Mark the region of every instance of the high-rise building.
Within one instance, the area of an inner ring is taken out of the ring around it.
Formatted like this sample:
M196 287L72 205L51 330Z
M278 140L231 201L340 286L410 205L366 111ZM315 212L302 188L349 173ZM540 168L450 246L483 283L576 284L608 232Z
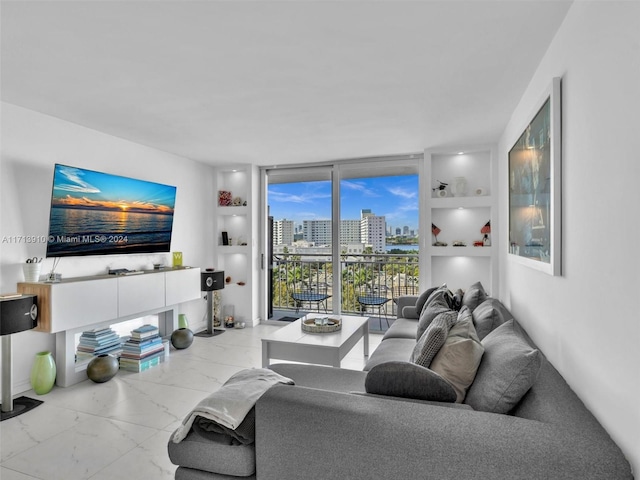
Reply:
M344 245L361 243L361 225L359 220L340 220L340 244Z
M332 224L331 220L303 220L303 239L308 242L312 243L315 245L327 245L331 244L332 234Z
M282 219L283 220L274 221L273 226L273 245L292 245L294 240L294 222L290 220Z
M384 216L377 216L372 213L371 210L362 210L360 223L361 241L367 245L371 245L374 252L382 253L385 251L386 243L385 237L386 221Z

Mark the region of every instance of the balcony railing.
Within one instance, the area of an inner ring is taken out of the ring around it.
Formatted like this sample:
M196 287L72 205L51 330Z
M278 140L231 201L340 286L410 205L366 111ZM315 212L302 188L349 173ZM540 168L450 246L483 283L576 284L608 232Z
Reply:
M330 256L307 254L278 254L273 256L273 289L272 304L274 310L307 310L332 311L334 299L333 293L338 281L342 291L342 303L340 311L345 314L365 314L390 318L396 318L396 299L403 295L417 295L419 283L418 254L375 254L345 255L341 256L341 274L336 278ZM370 308L362 303L363 297L378 297L383 304L382 308Z

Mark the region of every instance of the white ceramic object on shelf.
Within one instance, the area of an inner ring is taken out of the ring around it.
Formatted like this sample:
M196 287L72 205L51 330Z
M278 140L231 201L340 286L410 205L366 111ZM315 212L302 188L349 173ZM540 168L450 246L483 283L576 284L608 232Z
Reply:
M466 179L467 178L459 176L461 177L455 177L454 180L453 190L456 197L461 197L466 195L467 183Z

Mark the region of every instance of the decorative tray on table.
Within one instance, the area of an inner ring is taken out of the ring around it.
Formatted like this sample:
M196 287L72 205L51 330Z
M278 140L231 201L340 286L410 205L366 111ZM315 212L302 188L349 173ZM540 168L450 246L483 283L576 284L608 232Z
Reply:
M339 331L341 328L341 321L339 318L323 317L317 317L313 318L304 319L301 323L301 327L303 331L310 333L329 333Z

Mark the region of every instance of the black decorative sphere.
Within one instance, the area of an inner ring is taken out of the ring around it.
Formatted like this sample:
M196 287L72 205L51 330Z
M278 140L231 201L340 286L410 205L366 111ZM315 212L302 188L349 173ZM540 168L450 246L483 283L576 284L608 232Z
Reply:
M192 331L187 328L179 328L172 333L171 338L171 342L173 346L177 349L186 349L192 344L194 336Z
M87 366L87 375L94 383L103 383L108 381L115 376L119 369L119 363L117 358L108 354L100 354L92 359Z

